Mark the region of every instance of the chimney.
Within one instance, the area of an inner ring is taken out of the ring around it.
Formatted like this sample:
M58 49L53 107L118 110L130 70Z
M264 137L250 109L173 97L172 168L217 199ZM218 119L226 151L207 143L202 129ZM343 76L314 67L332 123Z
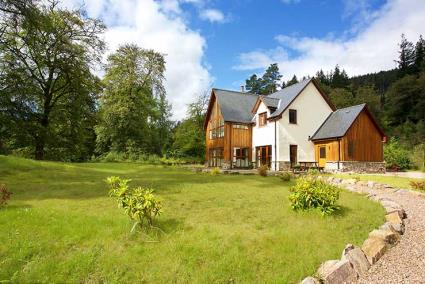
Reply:
M242 93L246 92L245 91L245 89L244 85L241 85L240 88Z

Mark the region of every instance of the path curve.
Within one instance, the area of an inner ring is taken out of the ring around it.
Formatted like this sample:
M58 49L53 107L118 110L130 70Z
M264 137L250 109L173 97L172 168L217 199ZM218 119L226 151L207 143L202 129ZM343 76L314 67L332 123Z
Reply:
M408 190L395 190L393 193L386 190L376 190L376 193L380 196L394 200L402 206L407 214L407 219L404 220L406 228L405 234L403 235L399 244L392 248L375 264L371 267L367 274L359 279L359 283L425 283L425 195L419 195Z

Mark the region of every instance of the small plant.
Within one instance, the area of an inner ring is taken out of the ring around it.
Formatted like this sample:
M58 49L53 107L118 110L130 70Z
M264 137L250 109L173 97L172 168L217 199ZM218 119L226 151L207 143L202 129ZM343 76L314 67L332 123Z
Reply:
M110 188L109 192L109 196L117 198L118 206L124 209L128 216L135 222L131 230L133 232L137 225L142 229L147 226L152 227L154 217L159 216L161 213L162 206L160 202L154 195L152 189L139 187L131 189L128 184L132 180L126 179L122 179L118 177L112 176L106 180Z
M257 170L259 175L265 177L267 177L268 173L268 167L267 165L263 165L259 167L258 168Z
M212 176L216 176L220 174L221 174L221 172L220 168L216 167L214 168L210 171L210 173Z
M280 179L285 182L289 182L291 179L291 174L288 172L284 172L280 175Z
M425 180L421 180L423 181L411 181L410 184L412 188L417 190L424 191L425 191Z
M297 180L296 185L290 188L289 200L291 204L292 209L297 210L306 210L315 208L319 209L322 215L329 215L340 208L336 204L339 198L340 190L336 187L314 178L309 177L305 177Z
M318 176L320 173L318 169L309 169L308 172L309 175L314 176Z
M7 204L8 200L9 201L12 194L7 188L6 185L2 184L0 184L0 207L1 207Z

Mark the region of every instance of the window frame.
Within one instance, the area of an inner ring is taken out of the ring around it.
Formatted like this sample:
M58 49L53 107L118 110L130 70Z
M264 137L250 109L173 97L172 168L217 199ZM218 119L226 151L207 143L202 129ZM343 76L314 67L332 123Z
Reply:
M224 119L220 118L219 119L215 119L210 121L209 137L211 141L212 140L222 138L224 137L224 128L225 122L224 124Z
M292 124L297 124L297 110L295 109L289 109L288 113L289 119L289 123ZM293 118L292 120L290 119ZM292 113L292 117L291 115Z
M326 148L328 147L324 146L319 146L319 159L326 159L327 150ZM322 150L324 150L324 154L322 157Z
M259 127L266 126L267 124L267 112L263 112L258 114L258 123Z

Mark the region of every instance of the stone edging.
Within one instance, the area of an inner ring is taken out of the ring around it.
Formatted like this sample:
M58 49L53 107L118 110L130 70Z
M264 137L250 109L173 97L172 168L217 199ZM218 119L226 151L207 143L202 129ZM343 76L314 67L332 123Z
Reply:
M310 284L327 283L331 284L342 283L356 283L359 277L364 275L369 269L375 263L385 254L387 250L396 245L405 231L404 219L407 217L404 209L398 203L391 199L379 196L379 190L384 190L388 193L408 190L394 188L391 186L378 183L371 181L366 182L353 179L345 179L330 177L328 178L321 176L317 177L331 184L345 188L346 190L362 194L366 194L369 199L377 201L386 209L386 222L378 229L373 230L360 248L356 247L351 244L347 244L342 253L341 260L329 260L322 263L314 277L310 276L301 281L301 284ZM425 194L415 192L415 194L425 198Z

